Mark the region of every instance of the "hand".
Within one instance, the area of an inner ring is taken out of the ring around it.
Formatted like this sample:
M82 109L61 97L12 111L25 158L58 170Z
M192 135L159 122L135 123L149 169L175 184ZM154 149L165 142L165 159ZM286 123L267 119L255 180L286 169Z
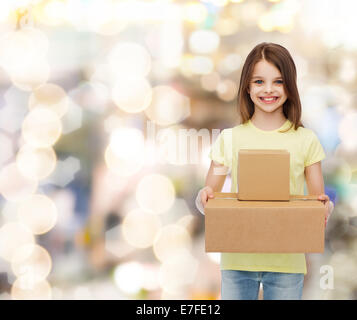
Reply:
M203 207L205 207L205 206L208 201L208 199L213 199L214 197L213 189L211 187L207 186L202 189L201 190L201 202Z
M327 221L332 210L330 210L330 200L327 194L322 194L318 196L318 200L322 201L325 207L325 226L326 228ZM333 210L333 206L332 204L332 208Z

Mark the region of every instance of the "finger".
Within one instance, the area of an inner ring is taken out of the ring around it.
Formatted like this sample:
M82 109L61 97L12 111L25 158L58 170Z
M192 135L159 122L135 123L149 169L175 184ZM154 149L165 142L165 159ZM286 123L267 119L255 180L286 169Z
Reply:
M207 203L207 201L202 201L202 205L204 209Z
M212 188L208 187L207 186L206 193L207 193L207 197L212 198L214 197L214 194Z
M318 198L318 200L322 201L325 205L328 201L329 203L329 197L326 195L320 195Z
M206 193L207 191L208 196L213 195L213 189L211 187L207 186L205 189Z
M207 201L207 195L206 191L202 191L201 196L201 200L202 204L205 204Z

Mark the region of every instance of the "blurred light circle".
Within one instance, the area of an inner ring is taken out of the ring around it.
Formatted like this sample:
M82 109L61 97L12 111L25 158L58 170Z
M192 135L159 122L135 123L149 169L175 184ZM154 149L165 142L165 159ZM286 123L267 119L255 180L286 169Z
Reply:
M69 9L66 2L61 1L57 0L53 0L49 2L47 2L42 6L40 7L41 11L39 15L38 13L38 18L42 24L48 25L51 26L56 26L62 24L65 20L66 14Z
M331 94L332 96L329 101L329 105L336 105L336 108L340 114L345 115L347 115L351 113L351 109L353 109L353 104L354 97L347 88L339 85L329 85L329 89L331 90Z
M178 225L172 224L164 226L157 235L154 241L153 250L155 255L159 261L163 262L167 260L171 259L178 255L184 254L190 249L191 245L191 239L187 231L184 227Z
M326 175L330 177L338 184L343 184L341 185L347 184L350 182L352 175L352 171L350 165L343 158L339 158L336 156L325 160L322 165L323 171Z
M65 22L73 26L78 31L84 31L88 32L88 21L87 17L88 3L86 2L78 1L74 1L72 0L67 2L65 5L65 14L61 15L61 9L58 15L57 13L58 19L57 18L59 24L61 21L61 16L64 18Z
M124 119L122 118L118 115L110 114L104 121L105 132L110 133L116 129L124 125Z
M18 211L18 215L19 221L25 225L30 229L32 233L37 235L42 234L47 232L53 228L57 221L57 209L54 203L51 199L44 195L38 194L34 194L29 197L21 203L19 204Z
M19 170L26 178L34 180L40 180L45 178L51 174L55 170L57 158L53 148L36 148L26 144L21 148L17 154L16 158L16 162Z
M142 287L147 290L155 290L160 289L159 282L159 268L155 265L157 264L144 264L143 267L143 275L144 273Z
M116 3L111 0L94 0L89 3L89 7L87 10L87 17L90 30L102 35L107 36L111 36L116 34L123 30L127 26L127 22L116 18L115 13L116 7Z
M31 27L25 27L18 30L9 32L0 39L0 44L2 49L0 53L0 62L6 70L11 70L14 68L20 69L24 66L31 64L33 60L40 59L46 55L48 50L48 39L42 31Z
M161 292L160 299L163 300L183 300L187 299L188 294L187 292L188 290L184 288L183 289L179 291L174 293L167 291L164 290L164 288Z
M123 42L116 45L111 51L108 56L108 61L110 65L114 72L123 76L130 76L132 75L145 77L149 73L151 66L151 59L150 55L146 49L142 46L138 44L134 43L127 42Z
M190 58L188 63L190 69L193 74L208 74L213 72L214 70L214 64L211 58L210 57L202 56L197 56Z
M19 223L15 222L10 222L3 225L0 229L0 257L10 262L13 258L14 254L18 248L26 244L31 244L35 242L33 235L30 230L23 225Z
M353 112L348 114L344 116L340 122L338 131L341 142L347 150L348 149L353 149L357 148L357 113Z
M238 91L237 85L231 80L227 79L222 81L218 84L218 85L216 89L218 97L222 100L227 101L231 101L235 99L237 95Z
M222 7L227 5L229 1L230 0L206 0L207 2L211 2L212 4L216 6L220 6Z
M50 272L52 267L52 263L51 258L48 252L42 247L36 244L26 244L16 249L12 257L11 262L11 267L13 272L16 277L25 277L29 280L34 283L42 281L46 279Z
M77 87L69 92L69 97L76 103L81 106L82 109L86 109L99 114L103 113L106 109L108 105L110 98L110 94L109 90L106 85L100 82L94 80L89 82L84 81L80 83Z
M169 86L158 86L153 89L152 100L150 105L145 110L146 115L153 121L158 124L164 126L173 124L181 121L190 115L190 102L189 98L183 95L175 90Z
M29 98L29 109L31 110L38 107L44 108L48 108L54 111L60 118L67 112L69 105L68 98L65 91L59 86L54 84L46 83L35 89L31 94Z
M112 87L115 84L116 78L120 78L117 73L114 72L109 64L110 63L98 63L100 62L93 64L93 70L90 76L90 82L93 83L99 83L108 87Z
M191 68L191 61L193 58L194 57L190 54L183 54L179 67L180 72L182 75L188 79L192 77L193 76L193 72ZM212 71L213 73L213 70Z
M10 164L2 168L0 172L0 192L6 200L15 202L20 201L32 194L36 191L38 185L37 181L29 179L22 175L22 174L18 168L16 163L10 163Z
M93 31L101 35L108 36L112 36L117 34L122 31L128 26L128 22L124 21L120 21L114 17L113 17L109 19L111 20L105 21L99 21L91 22L91 27Z
M336 148L334 155L337 158L341 158L345 160L349 165L351 169L352 174L356 174L355 171L357 171L357 148L353 149L347 149L341 144L339 144Z
M42 0L15 0L10 2L12 7L17 9L22 8L29 5L35 5L39 4Z
M138 172L142 168L143 164L143 157L137 158L129 158L123 151L122 156L118 156L116 152L112 148L110 144L106 149L104 154L105 162L109 170L123 177L127 177L132 175Z
M17 217L17 210L18 204L15 202L11 202L7 201L4 203L4 207L3 205L1 213L2 218L1 220L3 224L7 223L8 222L18 222Z
M219 73L215 72L205 75L202 75L200 79L201 84L202 88L206 90L206 91L215 92L220 81L220 77Z
M201 3L195 2L191 2L184 5L183 13L184 13L185 20L195 23L199 23L203 22L206 18L208 13L207 8Z
M105 154L105 160L107 165L110 170L122 176L130 176L137 172L142 168L144 161L145 144L143 135L140 130L133 128L118 128L112 132L109 145L106 149Z
M110 146L115 154L119 157L126 157L129 159L134 157L143 156L142 152L144 151L144 137L141 131L135 128L129 128L118 128L113 131L110 138Z
M183 216L178 220L177 220L176 224L177 224L183 227L190 233L192 233L194 227L195 221L195 220L194 216L190 214L187 214Z
M216 32L209 30L199 30L192 32L189 38L189 45L190 49L193 53L200 54L206 54L211 53L217 50L218 47L220 42L220 38L218 34Z
M144 280L143 277L143 267L137 262L127 262L119 265L115 268L114 273L114 279L115 283L120 290L127 294L134 294L140 291L143 285Z
M242 60L240 56L237 54L229 54L219 63L218 68L219 72L223 74L228 74L238 70L240 68Z
M81 128L83 120L83 111L81 107L73 101L74 100L69 99L69 107L67 113L63 116L61 120L62 126L62 132L63 134L67 134Z
M48 52L49 45L49 41L45 33L38 29L33 27L26 26L26 27L21 28L20 32L29 37L33 43L36 57L42 58L45 57Z
M220 18L217 22L214 27L217 32L220 36L226 36L231 35L237 33L239 26L238 20L233 18Z
M136 192L136 198L139 205L142 209L151 213L155 214L159 214L163 213L171 208L175 200L175 190L173 185L171 181L165 176L158 174L151 174L142 178L137 187Z
M147 248L153 245L155 237L161 226L161 222L158 216L152 215L139 209L135 209L127 214L124 218L122 225L122 230L124 239L131 245L138 248Z
M34 108L25 118L22 127L22 133L25 141L32 146L41 148L45 147L49 147L53 145L57 141L61 134L62 128L61 122L57 114L53 111L46 108Z
M49 78L50 72L50 68L48 62L44 60L37 59L33 59L30 63L23 66L19 66L13 67L8 71L11 79L14 85L22 90L27 91L35 90L38 87L46 82Z
M51 287L47 281L36 282L34 283L26 276L17 279L13 284L11 290L11 295L12 299L17 300L50 300L52 297L52 292Z
M198 266L198 262L189 252L181 253L174 255L169 259L164 261L161 266L160 271L159 278L161 287L167 292L173 294L181 292L184 288L190 286L194 281L197 274Z
M129 113L137 113L142 111L146 109L149 105L151 101L152 97L152 89L149 82L145 78L141 77L132 77L128 76L121 78L117 79L115 84L112 90L112 98L115 104L121 109Z
M334 277L338 280L347 283L357 284L357 278L355 273L356 265L356 260L354 256L350 254L348 254L346 250L341 252L335 252L331 257L329 263L329 265L333 268L334 272Z
M353 83L356 77L356 70L355 63L354 59L350 58L346 58L342 59L340 68L338 74L339 72L339 78L344 82L349 83Z
M1 166L12 157L14 153L12 141L4 134L1 134L0 132L0 144L1 148L0 159L0 166Z
M6 22L9 18L11 10L10 4L6 2L1 2L0 5L0 21L1 23Z
M262 31L266 32L270 32L274 30L274 24L273 15L269 12L267 12L259 17L258 24L258 25Z

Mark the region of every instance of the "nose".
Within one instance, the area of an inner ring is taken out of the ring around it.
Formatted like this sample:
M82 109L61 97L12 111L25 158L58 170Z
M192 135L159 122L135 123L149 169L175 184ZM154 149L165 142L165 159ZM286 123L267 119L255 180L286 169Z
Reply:
M267 82L265 86L264 91L267 93L271 93L272 91L272 85L271 84Z

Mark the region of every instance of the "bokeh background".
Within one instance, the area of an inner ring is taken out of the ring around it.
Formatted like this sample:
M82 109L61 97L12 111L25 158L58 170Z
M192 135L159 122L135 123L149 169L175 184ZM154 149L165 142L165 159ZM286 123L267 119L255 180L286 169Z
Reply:
M326 229L326 249L324 254L308 254L303 299L357 299L357 40L355 36L357 2L352 0L209 0L203 1L179 0L0 0L0 299L220 299L219 255L204 253L204 217L195 209L194 201L198 190L203 187L209 165L208 150L219 130L237 125L240 121L236 108L236 99L241 69L246 56L255 45L263 41L279 43L291 52L298 70L298 84L303 107L303 124L317 134L327 154L323 167L326 192L335 203L335 209ZM333 282L327 286L321 283L326 270L333 272ZM228 176L223 191L230 191L230 180Z

